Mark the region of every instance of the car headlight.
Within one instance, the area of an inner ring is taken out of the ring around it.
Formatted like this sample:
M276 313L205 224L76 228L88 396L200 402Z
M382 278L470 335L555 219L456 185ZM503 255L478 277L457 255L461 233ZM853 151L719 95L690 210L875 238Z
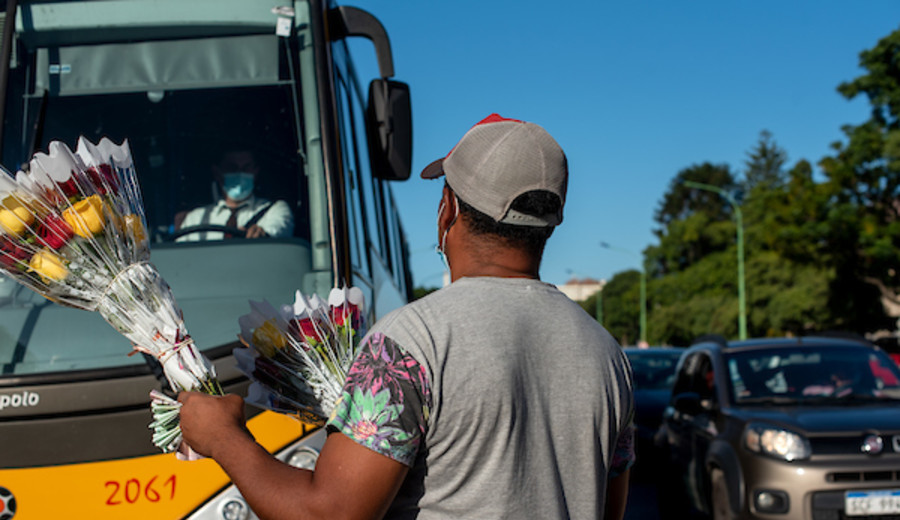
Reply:
M803 460L809 458L811 454L811 448L809 442L804 436L778 427L762 424L751 424L746 428L744 439L746 447L751 451L788 461Z

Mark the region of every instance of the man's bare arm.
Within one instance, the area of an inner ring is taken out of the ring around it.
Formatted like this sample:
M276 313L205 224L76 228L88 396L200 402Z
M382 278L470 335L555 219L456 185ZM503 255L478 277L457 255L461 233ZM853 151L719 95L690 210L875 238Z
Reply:
M350 519L376 519L382 517L393 500L408 470L406 466L360 445L341 433L329 434L318 460L315 472L295 468L279 461L258 444L244 427L242 398L234 396L215 397L189 392L180 394L179 399L183 404L181 422L185 440L197 453L212 457L230 477L256 514L265 519L343 518Z
M629 488L630 472L630 468L621 474L610 479L607 485L606 510L605 509L604 519L609 520L623 520L625 512Z

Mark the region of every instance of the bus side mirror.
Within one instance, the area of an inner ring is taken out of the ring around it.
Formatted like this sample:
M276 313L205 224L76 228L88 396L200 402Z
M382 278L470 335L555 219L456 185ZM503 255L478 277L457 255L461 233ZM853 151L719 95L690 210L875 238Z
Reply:
M410 177L412 161L412 122L409 86L404 83L387 79L375 79L369 84L368 103L366 113L370 160L374 177L386 180L406 180Z

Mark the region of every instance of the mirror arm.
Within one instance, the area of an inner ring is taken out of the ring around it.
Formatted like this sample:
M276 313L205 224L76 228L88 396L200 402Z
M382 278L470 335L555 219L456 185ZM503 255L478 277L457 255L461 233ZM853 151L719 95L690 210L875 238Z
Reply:
M393 60L390 41L385 29L378 19L368 12L358 8L347 6L340 6L329 11L330 31L330 40L333 41L352 36L365 37L374 43L381 78L392 78L394 74Z

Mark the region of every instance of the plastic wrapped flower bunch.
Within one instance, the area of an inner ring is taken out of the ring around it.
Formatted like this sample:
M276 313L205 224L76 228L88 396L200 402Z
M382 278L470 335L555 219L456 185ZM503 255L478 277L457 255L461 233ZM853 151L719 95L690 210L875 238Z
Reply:
M74 153L63 143L55 141L50 144L48 153L37 153L16 175L0 170L0 272L58 304L97 312L140 351L156 357L162 365L169 382L174 390L199 390L214 394L222 393L213 367L195 347L183 323L182 313L165 281L149 261L150 253L141 194L127 140L119 146L104 138L96 145L81 137ZM181 441L178 433L160 446L165 451L173 451Z
M251 379L247 401L257 406L293 416L306 423L323 424L334 408L350 368L360 350L360 341L366 332L363 292L357 287L332 289L326 303L316 295L307 297L297 290L294 305L285 305L277 309L267 302L250 302L252 312L239 318L241 330L240 338L245 347L235 349L234 353L240 370Z

